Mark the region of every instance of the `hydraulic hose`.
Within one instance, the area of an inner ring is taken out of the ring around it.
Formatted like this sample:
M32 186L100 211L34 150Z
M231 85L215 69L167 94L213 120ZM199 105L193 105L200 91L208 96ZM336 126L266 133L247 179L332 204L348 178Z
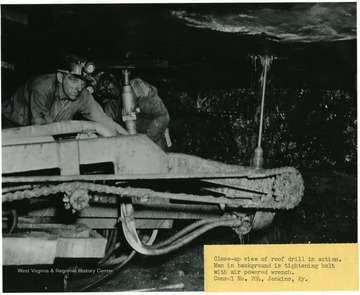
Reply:
M122 261L122 263L117 266L110 272L104 276L93 282L78 290L75 291L79 292L84 292L90 290L99 284L110 278L110 277L114 275L124 267L133 257L136 253L136 251L132 251L130 254L126 259Z
M98 262L98 265L100 265L104 263L111 255L114 251L116 247L117 239L118 235L117 234L117 230L112 230L110 233L108 243L106 246L105 256Z
M124 254L117 258L113 259L109 259L102 264L102 266L109 266L118 264L122 262L126 259L127 255ZM156 229L157 230L153 230L151 236L150 236L148 241L145 244L149 246L151 246L156 238L157 234L158 234L158 230Z
M208 223L194 231L190 233L173 243L169 246L162 248L158 248L154 249L143 244L140 240L136 232L135 222L131 215L133 211L132 204L121 204L122 227L124 232L125 237L130 246L136 251L142 254L147 255L154 256L166 254L178 249L196 238L202 234L214 228L222 226L237 227L241 226L243 220L236 218L226 219L222 219Z
M78 290L75 291L80 292L84 292L92 289L99 284L107 280L114 275L120 271L133 257L136 253L134 250L128 255L125 254L113 260L109 260L104 263L103 266L109 266L114 265L119 263L112 271L105 275L101 277L97 280L89 284ZM145 244L150 245L153 243L157 235L158 231L159 230L153 230L151 235L148 241L144 242Z
M154 249L163 247L168 245L192 231L204 225L212 222L219 221L219 218L214 218L210 219L205 219L197 221L186 227L171 237L166 240L153 245L149 246L149 248L154 248Z
M124 254L122 255L117 258L113 259L109 259L104 262L101 266L102 267L104 267L116 265L123 262L123 261L127 259L128 255Z

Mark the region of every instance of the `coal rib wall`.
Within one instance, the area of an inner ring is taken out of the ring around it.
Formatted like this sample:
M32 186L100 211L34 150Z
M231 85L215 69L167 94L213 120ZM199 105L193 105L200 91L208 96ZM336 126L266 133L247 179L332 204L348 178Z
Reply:
M290 165L299 168L318 168L355 171L357 158L357 133L356 98L354 94L343 90L282 89L281 89L270 89L266 92L265 101L263 136L260 144L264 150L265 165L269 167L274 167ZM170 131L173 144L172 151L193 154L206 158L234 164L248 165L258 141L258 136L261 94L244 88L235 90L187 91L161 90L160 94L168 108L171 116Z

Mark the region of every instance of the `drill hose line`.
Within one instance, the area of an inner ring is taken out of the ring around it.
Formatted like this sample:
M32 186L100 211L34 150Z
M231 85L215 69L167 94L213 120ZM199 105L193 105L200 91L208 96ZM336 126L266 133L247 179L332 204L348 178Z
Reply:
M148 247L152 249L161 248L168 245L177 240L181 238L190 232L200 227L213 222L219 221L219 220L218 216L217 218L207 219L205 219L197 221L186 227L177 233L173 235L173 236L166 240L150 246Z
M121 212L122 226L124 233L126 239L130 246L136 251L144 255L155 256L166 254L176 250L180 248L186 244L190 242L202 234L214 228L222 226L237 227L242 226L242 220L237 218L226 218L228 219L221 218L217 221L213 221L209 223L204 225L190 233L175 241L173 243L166 247L151 248L141 242L137 234L134 220L132 216L133 209L132 204L121 204Z

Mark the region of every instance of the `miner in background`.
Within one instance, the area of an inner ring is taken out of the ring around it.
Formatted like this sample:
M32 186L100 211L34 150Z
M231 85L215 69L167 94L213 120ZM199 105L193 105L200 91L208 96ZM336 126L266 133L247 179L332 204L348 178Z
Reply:
M88 83L92 83L95 79L87 71L86 66L94 66L94 65L79 57L73 55L69 55L64 58L63 64L55 74L48 74L36 76L27 82L16 91L10 99L2 102L2 128L6 128L50 123L62 121L71 120L75 114L79 113L85 118L91 121L102 123L119 134L127 134L126 130L106 115L102 108L86 87Z
M136 128L138 133L145 134L154 142L164 150L171 146L171 144L167 128L169 124L170 119L168 111L158 94L157 88L151 85L139 78L135 78L130 81L133 90L136 97ZM123 124L122 115L122 84L117 80L115 76L109 73L103 72L99 72L95 77L97 81L96 86L95 94L102 103L105 113L115 121L120 124Z

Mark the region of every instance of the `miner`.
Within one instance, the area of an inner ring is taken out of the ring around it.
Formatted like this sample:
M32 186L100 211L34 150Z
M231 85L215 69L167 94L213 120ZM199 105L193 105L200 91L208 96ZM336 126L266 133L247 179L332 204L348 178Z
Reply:
M171 143L168 132L168 127L170 119L168 111L161 98L159 97L157 88L139 78L136 78L129 81L136 98L136 129L138 133L145 134L154 142L164 150L171 146ZM106 114L119 124L123 124L122 109L122 85L121 81L111 74L106 72L101 72L96 75L97 84L95 93L102 105Z
M86 86L95 80L90 74L94 69L94 65L86 62L83 58L73 55L69 55L64 58L62 66L58 69L56 73L40 75L33 78L28 81L17 90L9 99L2 102L2 128L6 128L33 125L44 124L56 122L70 120L78 113L88 120L101 123L120 134L127 134L126 130L106 115L102 108L92 95Z

